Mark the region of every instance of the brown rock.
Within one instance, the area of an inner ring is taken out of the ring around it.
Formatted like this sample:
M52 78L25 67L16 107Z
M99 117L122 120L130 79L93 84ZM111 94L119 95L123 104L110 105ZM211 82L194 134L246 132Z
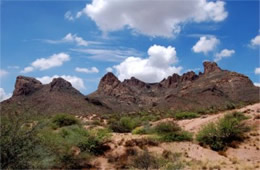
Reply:
M35 78L20 76L18 76L16 80L15 87L15 89L13 93L13 96L18 96L25 95L25 96L33 93L42 87L42 83L36 79Z
M203 63L204 69L204 74L212 73L213 72L217 72L221 71L221 70L215 62L209 62L207 61Z

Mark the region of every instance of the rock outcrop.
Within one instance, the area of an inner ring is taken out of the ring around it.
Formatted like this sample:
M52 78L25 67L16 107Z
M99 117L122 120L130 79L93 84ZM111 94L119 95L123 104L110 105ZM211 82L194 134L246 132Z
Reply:
M15 87L15 89L13 93L14 96L27 95L29 95L33 93L41 88L42 88L42 83L36 79L34 78L26 77L22 76L18 76L16 80Z
M247 76L234 72L223 70L214 62L204 62L204 72L197 75L193 70L182 75L174 74L158 83L146 83L134 77L127 79L122 82L111 72L107 73L100 81L97 91L86 96L82 95L79 91L72 87L71 83L61 78L55 78L51 83L44 85L39 81L31 77L18 76L16 81L15 88L13 95L10 99L1 103L1 112L8 113L16 109L20 110L28 108L34 112L52 113L65 112L77 114L100 113L106 113L111 112L115 113L130 112L144 110L190 110L223 109L235 105L254 103L260 101L259 96L259 87L255 87L251 80Z
M204 74L213 73L214 72L218 72L222 71L215 62L209 62L207 61L203 63L204 69Z
M120 82L113 73L107 73L101 80L97 91L89 95L88 98L94 98L106 103L111 108L117 111L131 111L141 109L150 109L156 107L167 109L182 109L184 110L214 108L225 108L228 104L233 104L257 102L259 101L259 88L255 87L248 77L238 73L223 70L214 62L203 62L204 72L198 75L192 71L185 73L182 75L174 74L158 83L146 83L133 77Z

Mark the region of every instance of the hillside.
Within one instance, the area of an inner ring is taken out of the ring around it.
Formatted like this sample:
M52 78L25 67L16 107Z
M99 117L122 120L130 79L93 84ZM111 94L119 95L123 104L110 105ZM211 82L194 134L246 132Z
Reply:
M246 104L257 102L259 101L259 88L254 86L250 79L246 76L235 72L224 70L218 67L216 63L204 62L204 72L197 75L192 71L185 73L181 76L177 74L172 75L158 83L145 83L133 77L122 82L121 83L113 73L107 73L100 81L97 91L87 96L88 101L95 100L106 105L116 112L122 112L120 111L128 112L142 110L194 110L200 111L211 110L223 110Z
M95 113L101 114L104 113L121 113L136 112L144 110L152 112L161 111L163 112L181 110L190 110L200 112L215 112L219 110L225 110L243 106L252 103L259 102L259 87L255 87L252 82L247 76L234 72L223 70L218 67L216 63L204 62L204 72L197 75L193 71L185 73L181 76L177 74L172 75L158 83L145 83L133 77L122 82L112 73L108 73L101 79L97 90L89 95L85 96L78 91L68 82L61 78L54 79L51 83L44 85L39 81L31 77L18 76L15 85L15 89L11 98L1 103L1 113L30 111L29 112L42 114L47 113L67 113L81 115Z

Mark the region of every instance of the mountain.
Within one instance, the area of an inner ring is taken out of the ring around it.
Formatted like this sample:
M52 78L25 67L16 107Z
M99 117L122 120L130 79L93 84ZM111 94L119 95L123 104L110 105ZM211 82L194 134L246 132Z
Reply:
M244 104L259 102L259 88L254 86L251 80L247 76L234 72L223 70L214 62L203 62L204 72L197 75L192 71L185 73L181 76L177 74L172 75L158 83L146 83L133 77L122 82L112 73L108 73L102 78L96 91L86 97L89 101L94 100L107 106L117 113L122 111L127 112L133 111L154 109L165 110L171 109L174 110L197 110L220 109L225 109Z
M198 75L191 71L181 75L175 74L157 83L146 83L133 77L122 82L111 72L108 73L101 79L97 90L91 94L85 96L78 91L68 82L61 78L55 78L51 83L44 85L39 81L34 78L18 76L15 85L15 89L11 98L5 101L1 102L1 113L20 112L28 112L49 114L50 113L66 113L77 114L102 113L114 113L133 112L143 110L194 110L227 109L236 106L259 102L260 88L254 86L252 82L247 76L234 72L223 70L214 62L204 62L204 72Z
M101 106L97 106L85 100L85 96L79 92L79 91L72 87L71 83L61 78L55 78L51 83L44 85L41 82L34 78L21 76L18 76L15 85L15 89L11 98L1 103L1 113L13 113L11 112L20 113L26 112L35 113L42 113L46 114L57 113L85 114L92 113L107 112L110 111L106 108Z

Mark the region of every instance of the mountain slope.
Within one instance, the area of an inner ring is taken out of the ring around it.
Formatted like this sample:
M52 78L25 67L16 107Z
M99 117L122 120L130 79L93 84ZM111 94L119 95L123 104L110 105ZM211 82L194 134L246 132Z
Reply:
M15 89L11 98L1 103L1 113L5 113L16 112L21 113L25 112L50 114L60 113L81 114L95 113L104 112L108 112L109 110L101 106L97 106L85 100L85 96L79 92L79 91L72 87L71 83L70 83L65 80L61 78L55 78L51 83L44 85L39 81L33 78L21 76L18 76L15 85Z
M204 62L204 73L200 73L197 76L193 71L185 73L181 76L174 74L158 83L145 83L133 77L122 82L121 82L111 73L107 73L101 80L98 87L98 90L87 96L88 100L93 100L98 101L111 108L115 111L126 111L124 112L135 111L145 109L161 109L165 110L169 109L176 110L194 110L217 109L227 109L228 107L232 107L236 105L259 102L259 88L254 86L250 79L246 76L235 72L220 69L215 62Z

